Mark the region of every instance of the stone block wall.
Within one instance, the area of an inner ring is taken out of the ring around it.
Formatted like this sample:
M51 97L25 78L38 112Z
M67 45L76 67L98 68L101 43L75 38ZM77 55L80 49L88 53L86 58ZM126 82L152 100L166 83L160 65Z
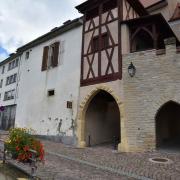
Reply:
M159 53L155 50L151 50L142 52L131 53L129 54L123 55L123 73L124 103L124 107L126 116L126 120L125 125L127 142L129 151L139 151L154 150L156 147L156 126L155 117L157 112L162 105L171 100L180 103L180 53L177 52L175 43L175 39L169 39L165 41L166 45L165 53ZM128 66L132 61L136 68L136 74L133 78L129 76L128 71Z

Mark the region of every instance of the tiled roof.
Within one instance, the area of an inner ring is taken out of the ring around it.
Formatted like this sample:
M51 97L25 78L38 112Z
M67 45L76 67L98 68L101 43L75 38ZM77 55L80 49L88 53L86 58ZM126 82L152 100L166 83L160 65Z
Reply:
M140 0L140 1L144 6L146 8L161 1L163 0Z
M170 21L172 21L179 20L180 18L180 3L177 3L177 5L172 17L171 17Z

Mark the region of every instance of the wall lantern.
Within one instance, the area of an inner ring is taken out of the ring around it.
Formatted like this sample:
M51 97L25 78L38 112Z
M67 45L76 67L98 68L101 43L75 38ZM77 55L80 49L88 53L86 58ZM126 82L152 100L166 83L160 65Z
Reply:
M134 77L136 73L136 68L133 64L132 61L128 68L128 72L130 76L130 77Z

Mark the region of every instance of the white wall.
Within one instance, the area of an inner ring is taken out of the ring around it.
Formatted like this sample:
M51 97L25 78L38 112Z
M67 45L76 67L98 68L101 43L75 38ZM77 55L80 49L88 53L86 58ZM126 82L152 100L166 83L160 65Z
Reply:
M77 27L45 43L39 45L31 49L30 56L29 60L25 60L25 51L22 56L20 75L19 93L19 97L17 103L16 126L21 127L26 127L31 128L35 130L37 134L42 135L55 135L72 136L73 132L71 128L72 119L76 119L77 113L77 109L79 93L80 81L80 63L81 59L82 27ZM49 45L57 41L61 41L59 65L57 67L42 72L41 69L43 50L44 46ZM51 97L46 96L49 89L55 89L55 95ZM67 101L73 101L73 110L67 109L66 105ZM62 125L59 133L58 129L60 122L62 118Z

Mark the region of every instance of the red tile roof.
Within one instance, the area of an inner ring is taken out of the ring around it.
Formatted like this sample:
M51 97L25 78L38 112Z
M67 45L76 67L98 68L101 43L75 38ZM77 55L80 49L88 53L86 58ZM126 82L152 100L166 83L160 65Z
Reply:
M177 3L177 5L172 17L171 17L170 21L172 21L179 20L180 18L180 3Z
M163 0L140 0L140 1L144 6L146 8L161 1Z

